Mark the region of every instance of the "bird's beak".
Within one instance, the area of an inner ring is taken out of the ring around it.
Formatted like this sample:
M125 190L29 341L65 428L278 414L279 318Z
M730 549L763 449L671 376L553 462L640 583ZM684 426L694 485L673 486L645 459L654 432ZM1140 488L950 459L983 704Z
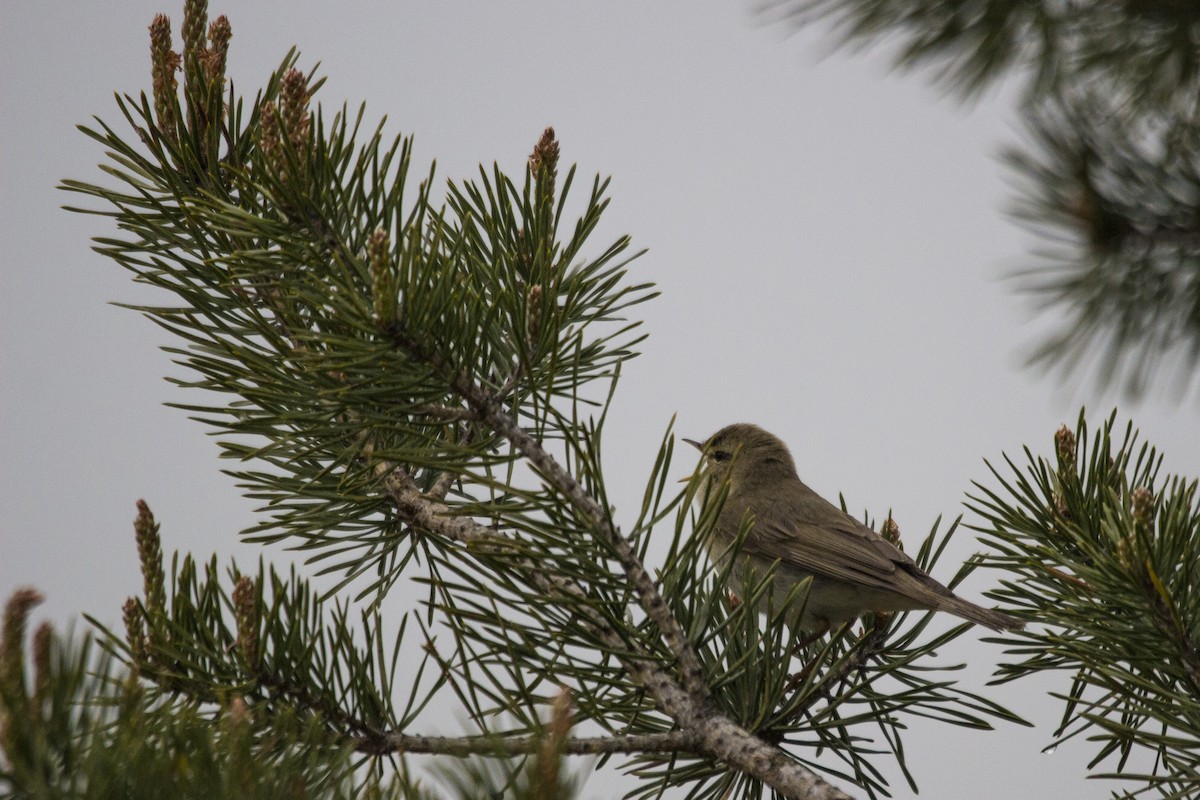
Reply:
M702 453L704 448L702 443L689 439L681 437L681 440L694 447ZM695 477L695 473L694 473L679 480L679 483L687 483Z

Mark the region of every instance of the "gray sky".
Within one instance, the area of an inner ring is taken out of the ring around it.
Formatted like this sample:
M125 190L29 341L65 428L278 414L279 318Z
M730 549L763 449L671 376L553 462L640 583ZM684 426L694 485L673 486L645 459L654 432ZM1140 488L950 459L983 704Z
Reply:
M730 421L756 421L790 443L805 482L832 499L843 491L852 510L895 515L910 541L924 535L937 515L955 517L972 480L988 480L983 461L1028 446L1048 454L1053 431L1086 404L1096 425L1120 400L1081 381L1070 385L1023 370L1020 361L1040 329L1002 276L1024 263L1033 239L1005 220L1006 176L993 154L1016 134L1011 91L995 91L968 111L944 99L919 76L889 74L884 54L835 55L820 30L796 36L756 24L746 2L304 2L215 5L234 25L229 74L251 96L293 43L330 78L317 99L328 109L367 100L369 115L416 136L415 175L436 157L442 178L471 177L480 161L517 171L545 125L556 127L566 163L578 163L581 177L612 174L611 205L592 252L623 232L651 251L634 265L635 278L656 281L664 296L642 308L651 338L626 368L605 441L614 501L632 522L659 437L674 413L680 434L701 439ZM182 4L10 2L0 5L0 369L0 478L5 489L0 541L0 594L30 583L48 596L38 615L64 625L84 611L116 625L122 600L139 588L131 525L136 498L147 498L163 526L166 548L251 562L262 551L237 542L236 531L251 525L253 503L239 496L205 428L161 403L196 400L160 379L180 372L158 348L172 340L137 314L107 304L155 299L114 264L91 252L89 237L115 233L102 219L65 213L59 205L79 201L53 188L61 178L99 180L100 148L73 128L95 116L118 123L112 93L149 89L148 24L158 10L171 14L177 37ZM1041 754L1061 710L1032 682L992 694L1040 725L981 734L932 724L915 724L905 743L924 798L1043 796L1106 797L1108 787L1082 781L1088 750L1072 746ZM1165 454L1167 471L1196 475L1200 452L1196 409L1153 398L1120 407ZM1001 651L974 638L946 656L972 663L963 679L980 689ZM944 579L975 547L965 531L946 560ZM977 574L963 592L976 600L992 576ZM594 779L585 796L605 797L610 787ZM283 564L291 557L274 549L266 556Z

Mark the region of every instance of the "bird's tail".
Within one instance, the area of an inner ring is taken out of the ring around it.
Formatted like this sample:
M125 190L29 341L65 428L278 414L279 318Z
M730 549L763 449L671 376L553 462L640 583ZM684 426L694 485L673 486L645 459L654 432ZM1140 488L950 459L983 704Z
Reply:
M1025 625L1024 621L1006 613L1000 611L984 608L956 596L943 598L939 609L960 617L971 622L985 626L995 631L1014 630L1023 629Z

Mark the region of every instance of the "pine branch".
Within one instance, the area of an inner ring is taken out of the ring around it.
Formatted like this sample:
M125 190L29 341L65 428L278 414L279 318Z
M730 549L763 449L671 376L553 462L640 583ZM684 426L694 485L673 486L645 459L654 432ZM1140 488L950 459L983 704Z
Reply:
M1178 390L1188 389L1200 358L1200 318L1194 313L1200 298L1200 114L1197 110L1158 106L1131 114L1120 97L1100 86L1048 95L1027 110L1028 147L1008 149L1006 160L1017 178L1020 195L1011 213L1051 245L1040 250L1036 263L1013 275L1021 290L1030 295L1041 310L1054 311L1061 321L1055 334L1030 354L1029 364L1070 374L1094 364L1100 384L1116 384L1135 396L1146 389L1155 373L1173 373Z
M279 717L269 736L257 737L252 713L240 699L226 697L217 711L204 711L181 696L152 696L135 677L120 671L108 652L96 653L91 637L59 638L46 623L39 625L28 649L21 636L30 607L39 597L28 590L15 593L5 609L0 664L0 786L5 797L117 797L146 800L167 796L188 800L231 796L231 790L250 800L280 797L299 784L321 797L344 798L359 796L366 783L355 778L347 749L338 746L323 726ZM19 674L26 659L33 663L32 682Z
M358 751L381 755L392 753L420 753L448 755L458 757L477 755L507 757L538 753L544 745L544 738L535 736L519 737L485 736L445 737L421 736L395 733L385 736L385 749L373 749L376 743L372 740L358 740L353 743ZM697 752L695 737L688 731L674 731L666 733L582 738L567 738L560 743L562 755L601 755L605 754L659 752L664 753Z
M1040 623L1037 629L1014 635L1008 652L1020 660L1000 666L1000 680L1009 681L1041 671L1071 674L1070 689L1054 693L1064 701L1062 722L1055 734L1055 743L1086 734L1100 746L1091 767L1115 758L1115 769L1096 776L1134 780L1173 796L1193 796L1200 785L1200 654L1197 649L1197 622L1200 618L1200 594L1196 590L1200 566L1200 508L1196 503L1196 482L1158 476L1162 458L1147 445L1139 445L1131 424L1120 441L1113 434L1115 412L1090 441L1082 411L1075 431L1062 427L1055 436L1055 459L1029 457L1029 465L1023 470L1011 461L1011 477L991 468L1000 485L995 491L978 484L970 503L986 524L978 528L998 549L987 561L1011 576L993 596L1018 607ZM1138 750L1148 757L1145 771L1128 763Z
M848 800L848 796L794 761L781 750L762 741L728 719L697 703L658 661L622 655L631 647L596 611L581 602L580 613L588 617L585 622L595 636L616 652L626 670L677 723L695 752L715 757L755 777L792 798L818 800ZM462 543L487 548L504 547L505 536L466 517L451 515L446 505L424 498L399 467L380 464L378 468L389 471L384 485L399 515L409 523ZM549 595L561 594L583 600L586 596L580 588L565 578L548 572L532 562L522 564L527 580ZM494 421L502 412L481 412Z
M135 664L143 678L160 683L165 691L209 703L219 701L223 684L242 684L242 693L275 702L285 701L290 713L318 716L328 728L349 736L349 743L360 752L376 756L404 752L437 752L445 746L450 754L510 755L532 751L540 739L483 737L452 738L386 733L297 677L309 673L309 666L278 658L277 643L295 640L298 629L268 627L271 637L255 642L254 650L263 650L264 664L249 672L231 656L240 643L244 654L247 630L257 630L259 623L240 619L258 614L234 602L238 623L231 631L216 620L197 615L213 592L214 571L210 568L208 585L195 583L187 559L169 605L130 628L155 643L145 660ZM589 605L579 604L598 637L616 652L634 653L621 658L627 670L679 724L679 730L660 734L620 736L564 741L562 752L572 754L671 752L718 758L783 792L787 797L843 800L847 796L784 754L708 708L698 707L659 661L638 652ZM384 481L398 511L410 524L481 550L507 547L504 534L465 517L451 515L447 506L424 497L401 469L395 467ZM138 531L151 531L139 537L143 574L154 575L162 568L158 528L144 503L139 503ZM583 598L582 590L571 581L530 562L523 564L527 578L545 592ZM293 625L287 604L273 611L276 624ZM272 663L289 664L293 678L277 672ZM214 677L215 684L206 684L203 669ZM323 639L308 631L304 639Z
M502 408L495 398L477 386L461 381L455 387L477 414L481 422L487 423L525 455L542 476L591 521L593 530L616 556L629 581L637 593L643 609L661 632L681 668L683 685L693 706L702 707L710 704L711 698L698 657L678 621L674 618L661 594L627 539L618 530L594 498L585 492L576 479L566 472L541 444L521 428Z

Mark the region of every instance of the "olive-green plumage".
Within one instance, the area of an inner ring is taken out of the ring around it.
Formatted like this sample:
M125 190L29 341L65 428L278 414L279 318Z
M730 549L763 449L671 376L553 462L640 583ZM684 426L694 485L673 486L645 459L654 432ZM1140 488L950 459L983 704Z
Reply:
M1022 628L1024 622L1005 613L984 608L964 600L920 569L910 557L876 533L815 493L799 479L793 459L782 440L751 424L736 424L723 428L702 444L685 439L702 451L708 487L718 487L728 480L728 494L710 541L710 552L717 561L727 558L745 519L752 521L730 578L736 592L756 573L760 581L774 564L773 602L782 605L799 582L811 576L812 584L801 616L798 612L791 622L806 631L822 631L872 611L939 610L997 630Z

